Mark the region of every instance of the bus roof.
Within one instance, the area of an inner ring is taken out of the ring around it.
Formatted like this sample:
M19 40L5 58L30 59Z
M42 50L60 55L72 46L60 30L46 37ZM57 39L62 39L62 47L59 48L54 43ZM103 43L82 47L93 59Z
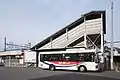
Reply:
M96 52L96 50L94 49L91 49L87 50L72 50L68 51L70 50L62 51L56 51L44 52L38 52L41 54L58 54L71 53L90 53L88 52L92 53L90 52Z

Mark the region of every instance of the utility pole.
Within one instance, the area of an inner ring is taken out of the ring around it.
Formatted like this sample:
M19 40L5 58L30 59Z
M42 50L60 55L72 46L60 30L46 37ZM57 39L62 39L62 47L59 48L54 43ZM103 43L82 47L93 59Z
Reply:
M6 36L4 39L4 51L6 51Z
M113 0L111 3L111 70L115 69L114 68L113 61L114 60L113 57L114 56L113 53Z

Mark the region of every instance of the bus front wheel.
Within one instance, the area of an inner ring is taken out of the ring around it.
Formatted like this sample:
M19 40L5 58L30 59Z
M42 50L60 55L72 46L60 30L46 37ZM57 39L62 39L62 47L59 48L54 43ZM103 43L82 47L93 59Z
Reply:
M54 71L55 70L55 66L54 65L50 65L49 68L50 70Z
M83 72L85 72L87 70L85 66L80 66L79 68L78 66L78 71Z

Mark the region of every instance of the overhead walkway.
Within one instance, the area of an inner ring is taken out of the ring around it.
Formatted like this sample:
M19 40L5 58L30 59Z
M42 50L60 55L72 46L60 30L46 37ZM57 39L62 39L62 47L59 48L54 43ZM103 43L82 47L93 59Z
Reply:
M105 28L105 11L92 11L92 12L85 14L79 19L62 29L46 39L42 41L36 45L31 48L31 49L35 50L46 49L63 48L68 47L83 47L90 48L88 47L92 45L92 46L100 48L101 42L101 36L102 30L104 35L106 33Z

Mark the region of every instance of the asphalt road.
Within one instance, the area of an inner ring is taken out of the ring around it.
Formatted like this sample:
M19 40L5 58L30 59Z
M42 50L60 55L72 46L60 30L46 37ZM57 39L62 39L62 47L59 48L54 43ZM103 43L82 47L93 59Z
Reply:
M120 80L119 76L120 74L120 73L112 72L104 72L100 73L92 72L87 72L83 73L72 71L56 71L42 70L38 68L0 68L0 80Z

